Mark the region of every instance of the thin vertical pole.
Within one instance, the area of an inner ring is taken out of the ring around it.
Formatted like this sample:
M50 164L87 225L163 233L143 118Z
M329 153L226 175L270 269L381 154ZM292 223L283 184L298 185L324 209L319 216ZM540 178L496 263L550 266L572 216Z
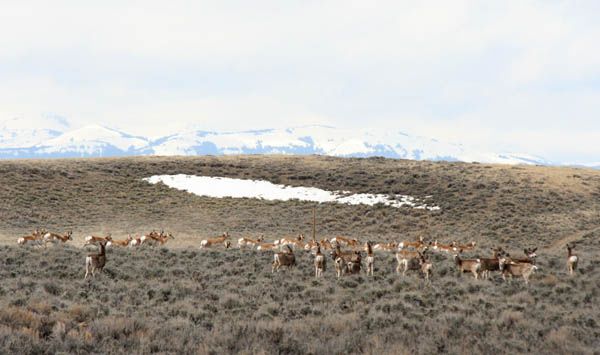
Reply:
M313 226L312 239L315 240L316 240L316 208L313 207Z

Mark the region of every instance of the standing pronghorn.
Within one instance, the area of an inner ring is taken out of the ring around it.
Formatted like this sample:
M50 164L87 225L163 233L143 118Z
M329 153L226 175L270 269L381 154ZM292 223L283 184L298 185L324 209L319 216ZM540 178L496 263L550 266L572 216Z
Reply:
M83 280L87 279L88 274L91 272L92 277L95 277L95 271L97 270L101 272L105 266L106 260L105 246L106 242L100 241L98 244L100 248L100 252L87 255L85 264L86 272Z
M420 261L419 263L421 271L424 275L426 281L429 281L430 277L432 273L432 263L426 258L425 254L418 251L419 257L420 257Z
M205 239L201 241L200 246L201 249L210 247L214 245L223 243L224 247L226 245L225 241L230 238L228 232L224 232L222 236L214 238Z
M567 258L567 264L568 270L570 275L573 275L577 267L577 266L579 259L578 255L574 254L571 250L575 248L575 245L570 245L568 244L566 245L568 253Z
M321 252L320 244L317 241L316 248L317 248L314 260L315 272L315 277L321 277L323 273L326 269L326 259L324 255Z
M366 263L366 269L367 277L369 274L374 277L374 254L372 248L371 242L367 241L365 244L365 250L367 254Z
M455 262L458 268L460 274L465 273L472 273L477 280L480 276L481 270L481 259L462 259L459 254L463 252L460 249L457 254L454 255Z
M276 271L279 272L279 268L282 266L287 266L289 270L289 268L296 265L295 256L293 251L290 245L286 245L286 251L280 252L274 254L274 260L272 263L272 273Z

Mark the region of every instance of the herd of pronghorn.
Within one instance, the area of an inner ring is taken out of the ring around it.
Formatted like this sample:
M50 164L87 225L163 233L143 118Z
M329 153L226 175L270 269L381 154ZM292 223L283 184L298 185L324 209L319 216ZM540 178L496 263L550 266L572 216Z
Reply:
M301 234L296 237L278 239L272 242L266 242L262 236L256 239L242 237L237 240L238 248L273 252L272 272L278 272L282 266L291 267L296 265L295 249L310 252L314 257L315 277L321 277L326 269L326 257L323 251L329 250L329 256L333 261L338 279L345 275L359 274L363 270L369 275L374 276L375 252L393 252L397 261L396 273L405 275L408 270L421 272L425 279L429 280L433 270L433 264L428 257L429 253L444 253L453 257L459 273L470 273L477 279L481 278L488 279L492 272L499 272L504 280L508 277L522 277L527 285L531 275L539 268L536 266L537 248L524 248L524 257L513 257L500 247L493 248L491 257L465 259L460 256L463 251L473 251L476 245L475 241L461 246L455 242L444 244L434 241L426 243L422 236L418 240L386 243L376 243L369 241L363 243L356 239L340 236L328 239L305 241L305 237ZM134 238L130 235L124 240L113 240L110 234L104 237L86 236L84 245L99 245L99 252L86 255L84 280L97 271L101 272L106 262L105 247L136 247L163 245L170 239L175 239L171 233L153 231L147 234ZM31 235L18 238L17 243L21 245L32 245L45 246L49 243L65 243L73 238L71 230L63 235L37 229ZM232 246L228 232L218 237L205 239L200 242L200 249L222 246L227 250ZM570 275L574 273L580 258L573 251L574 245L567 244L567 268ZM365 257L366 265L363 265L363 254Z

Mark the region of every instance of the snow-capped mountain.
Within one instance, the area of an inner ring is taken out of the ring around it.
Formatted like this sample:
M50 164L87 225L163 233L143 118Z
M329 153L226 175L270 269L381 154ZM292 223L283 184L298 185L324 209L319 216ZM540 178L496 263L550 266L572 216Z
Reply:
M0 123L0 158L47 158L70 157L99 157L133 155L139 155L145 152L143 148L151 144L147 138L133 136L126 133L99 125L93 125L72 129L68 121L56 116L47 116L32 121L31 119L25 120L18 118L5 121Z
M154 142L149 148L155 155L254 154L318 154L345 157L358 157L381 156L385 157L418 160L439 160L517 164L548 164L544 159L530 155L482 153L468 150L461 145L441 142L434 139L412 136L402 132L367 130L362 131L321 126L310 126L297 128L220 133L203 131L189 131L162 138Z
M39 117L25 119L21 117L16 117L0 122L0 149L9 148L27 148L46 140L56 138L71 128L69 122L64 118L59 116L47 114Z
M436 160L514 164L550 164L542 158L524 154L502 154L481 152L468 149L459 144L446 143L433 139L415 136L398 131L340 129L326 126L312 126L284 129L274 129L232 132L212 132L192 129L164 137L153 139L133 135L100 125L94 125L73 129L67 121L59 117L51 116L42 118L39 123L26 125L18 119L0 122L0 158L100 157L146 155L208 155L253 154L316 154L346 157L358 157L381 156L385 157L418 160Z

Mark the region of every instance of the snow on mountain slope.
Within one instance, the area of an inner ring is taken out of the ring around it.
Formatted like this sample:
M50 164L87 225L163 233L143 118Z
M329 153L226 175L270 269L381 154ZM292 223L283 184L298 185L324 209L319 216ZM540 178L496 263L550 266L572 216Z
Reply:
M379 156L417 160L441 160L514 164L545 164L546 160L528 155L484 153L466 150L462 145L446 143L422 137L411 136L402 132L394 132L379 130L360 130L340 129L324 126L310 126L297 128L223 133L200 131L190 131L164 138L155 142L148 147L155 155L234 154L320 154L345 157L358 157Z
M100 157L134 155L185 155L276 154L316 154L346 157L363 157L378 156L416 160L438 160L511 164L549 164L545 159L525 154L497 154L470 150L458 144L447 143L423 137L409 135L400 131L378 130L373 129L361 130L337 128L325 126L311 126L283 129L273 129L235 132L211 132L199 130L190 130L153 140L129 134L99 125L93 125L71 130L67 122L60 119L50 117L43 120L38 124L31 124L31 121L12 120L4 122L0 129L0 158Z
M77 129L69 132L52 139L39 143L36 147L39 154L44 155L55 154L62 156L76 154L76 156L114 156L132 154L139 154L139 150L149 144L147 138L132 136L119 131L98 125L92 125Z
M43 141L57 137L70 128L69 122L65 119L59 116L53 115L43 115L42 117L29 118L18 117L5 120L0 123L0 149L5 148L25 148L33 146Z

